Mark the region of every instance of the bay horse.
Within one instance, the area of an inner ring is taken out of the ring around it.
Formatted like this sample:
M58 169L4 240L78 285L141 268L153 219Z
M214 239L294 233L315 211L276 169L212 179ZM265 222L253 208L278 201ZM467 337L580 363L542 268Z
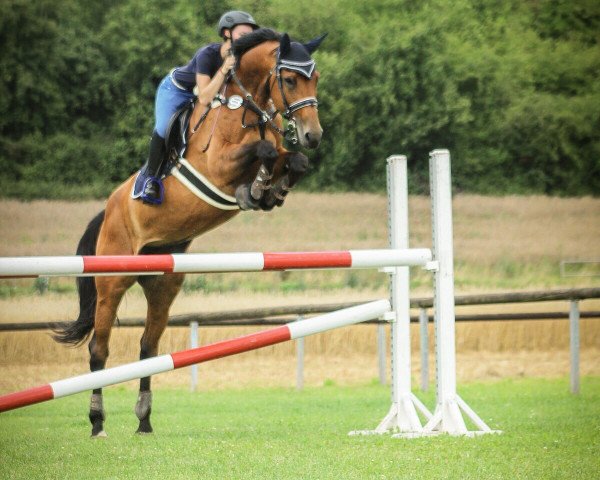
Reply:
M291 41L288 35L268 29L259 29L235 41L232 50L237 62L224 89L224 102L207 110L197 102L189 123L201 127L187 131L187 149L185 155L188 164L205 179L211 190L226 199L235 199L238 205L224 209L197 195L173 174L164 180L164 199L161 205L148 205L130 196L135 180L133 175L109 196L105 209L90 222L78 245L77 255L123 255L185 252L192 239L228 221L242 209L271 209L282 204L285 196L307 169L309 161L304 154L284 149L282 136L287 133L304 147L314 149L319 145L322 134L317 108L316 92L319 75L311 56L325 36L318 37L305 44ZM123 295L137 280L147 300L147 316L140 344L140 359L156 356L160 338L167 325L170 306L181 288L184 274L149 276L114 276L82 277L77 279L80 310L78 319L55 331L54 340L75 346L80 345L89 338L90 371L104 369L109 353L109 339ZM138 434L153 432L150 420L152 398L150 377L141 378L135 412L139 420ZM89 415L93 437L103 437L105 415L101 388L92 392ZM278 112L289 121L287 132Z

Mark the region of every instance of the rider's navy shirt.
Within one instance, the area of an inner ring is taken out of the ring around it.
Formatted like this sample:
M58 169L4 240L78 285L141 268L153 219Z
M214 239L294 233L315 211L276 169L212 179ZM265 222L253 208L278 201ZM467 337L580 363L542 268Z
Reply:
M187 65L175 68L172 75L176 82L191 92L196 84L196 73L207 75L212 78L223 63L223 60L220 53L221 43L212 43L199 49Z

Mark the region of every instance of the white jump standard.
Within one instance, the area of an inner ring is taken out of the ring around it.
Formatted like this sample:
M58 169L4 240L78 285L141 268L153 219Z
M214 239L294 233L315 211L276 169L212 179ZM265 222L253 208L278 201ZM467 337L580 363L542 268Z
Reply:
M407 266L388 269L391 276L391 300L393 311L386 316L391 322L392 382L392 402L389 412L374 430L351 431L349 435L381 434L389 432L395 437L409 438L446 433L453 435L475 435L495 432L459 397L456 390L454 291L452 223L452 203L450 165L450 155L448 150L434 150L430 155L430 188L432 215L433 259L425 266L435 274L434 303L436 339L437 381L437 403L433 416L412 392L411 385L409 274ZM405 156L390 156L388 160L389 231L391 248L408 249L408 209L407 160ZM479 430L469 432L459 409L464 411ZM423 428L417 413L418 409L428 422Z

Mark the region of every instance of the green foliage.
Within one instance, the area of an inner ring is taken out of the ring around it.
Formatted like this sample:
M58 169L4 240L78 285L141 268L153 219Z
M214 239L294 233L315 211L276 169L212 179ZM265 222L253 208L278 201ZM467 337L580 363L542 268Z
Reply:
M319 88L320 114L325 133L321 148L310 153L313 169L303 188L335 190L382 190L385 183L384 157L396 152L409 155L413 191L427 190L427 153L434 148L449 147L453 156L453 180L458 190L487 193L538 193L575 195L600 194L600 35L600 5L592 0L494 1L469 0L416 2L405 0L288 2L284 0L190 3L183 0L100 0L91 3L80 0L6 0L0 3L0 163L3 173L0 185L4 196L59 196L71 186L94 183L98 195L122 181L143 163L153 123L154 94L158 83L172 67L185 63L201 45L218 40L214 25L225 10L238 7L252 12L259 22L305 41L327 30L329 36L315 56L321 73ZM49 194L34 191L37 183L51 186Z

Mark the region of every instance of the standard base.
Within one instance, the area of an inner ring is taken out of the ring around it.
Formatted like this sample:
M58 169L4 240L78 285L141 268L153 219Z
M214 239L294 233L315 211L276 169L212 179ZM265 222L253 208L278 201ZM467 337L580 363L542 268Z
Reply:
M438 404L433 416L427 409L411 392L410 396L406 396L401 402L392 404L390 411L375 430L358 430L349 432L349 436L370 435L380 435L392 432L392 438L403 438L408 439L443 435L475 437L487 434L501 434L502 430L492 430L457 394L451 399ZM472 431L467 429L462 413L463 412L479 430ZM427 423L422 428L416 412L415 407L428 419Z
M444 435L457 436L463 436L471 438L488 434L499 434L504 433L500 430L490 430L488 431L468 431L464 433L451 433L438 431L414 433L406 432L408 433L398 433L391 436L393 438L402 438L406 439L427 437L431 437Z
M500 431L491 429L457 394L438 403L435 410L434 414L423 428L423 436L434 435L445 433L451 435L462 435L471 437L491 433L501 433ZM468 418L478 429L473 431L468 430L463 417L462 412L464 412Z
M358 430L349 432L349 436L366 435L380 435L393 432L410 435L422 432L423 428L417 412L418 409L424 417L428 420L432 418L432 414L414 394L411 393L400 398L398 402L393 403L388 413L378 426L373 430Z

